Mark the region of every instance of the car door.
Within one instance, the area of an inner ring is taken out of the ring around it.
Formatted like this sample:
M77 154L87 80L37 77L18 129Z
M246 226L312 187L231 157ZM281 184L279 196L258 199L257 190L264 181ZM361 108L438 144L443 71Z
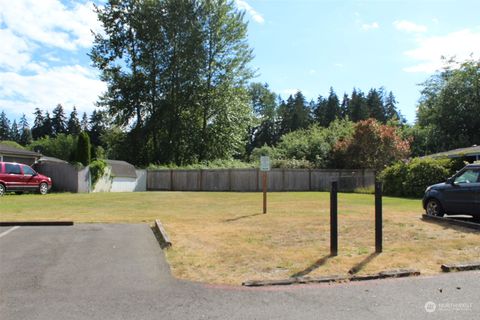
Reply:
M25 183L25 187L29 189L34 189L38 187L38 181L36 173L33 169L26 165L22 165L23 177L23 179Z
M7 189L14 190L20 190L24 188L25 186L25 181L24 181L22 172L19 164L9 163L5 163L5 181Z
M477 169L478 174L478 178L476 183L474 184L472 184L472 190L474 200L474 204L471 213L476 215L480 217L480 169Z
M478 181L480 173L480 170L474 169L467 169L456 176L451 187L445 190L444 197L445 195L445 209L447 213L466 214L471 214L475 210L476 212L477 196Z

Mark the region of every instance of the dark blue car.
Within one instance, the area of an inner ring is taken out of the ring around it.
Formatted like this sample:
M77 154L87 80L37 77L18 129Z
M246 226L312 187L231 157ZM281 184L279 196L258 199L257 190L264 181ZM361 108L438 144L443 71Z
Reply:
M470 215L478 219L480 218L480 164L469 164L452 177L445 182L429 186L426 190L423 200L423 206L428 215L442 216L445 214L465 214Z

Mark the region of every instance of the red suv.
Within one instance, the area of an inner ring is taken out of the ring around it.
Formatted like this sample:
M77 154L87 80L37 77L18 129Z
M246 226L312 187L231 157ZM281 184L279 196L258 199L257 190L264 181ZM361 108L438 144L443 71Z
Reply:
M6 162L0 162L0 196L3 196L5 193L10 191L19 193L36 191L44 195L48 192L52 186L51 178L39 174L30 167L26 165L22 164Z

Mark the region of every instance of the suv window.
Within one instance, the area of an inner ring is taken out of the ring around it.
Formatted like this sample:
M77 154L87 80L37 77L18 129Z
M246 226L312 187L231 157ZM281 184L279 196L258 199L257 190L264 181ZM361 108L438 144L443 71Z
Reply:
M464 172L459 176L455 178L455 183L463 184L464 183L475 183L480 182L480 170L476 170L470 169Z
M24 175L34 175L35 173L35 171L29 167L27 166L23 166L23 171Z
M21 174L20 165L14 164L5 164L5 173L10 174Z

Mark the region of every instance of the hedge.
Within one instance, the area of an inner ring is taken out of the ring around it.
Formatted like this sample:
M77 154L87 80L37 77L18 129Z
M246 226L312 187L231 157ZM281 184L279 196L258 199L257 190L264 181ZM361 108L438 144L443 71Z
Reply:
M464 166L462 159L442 159L420 158L415 158L408 162L400 161L384 169L380 175L380 179L383 183L384 187L384 195L404 197L422 197L426 188L430 185L443 182L450 176L454 174Z

